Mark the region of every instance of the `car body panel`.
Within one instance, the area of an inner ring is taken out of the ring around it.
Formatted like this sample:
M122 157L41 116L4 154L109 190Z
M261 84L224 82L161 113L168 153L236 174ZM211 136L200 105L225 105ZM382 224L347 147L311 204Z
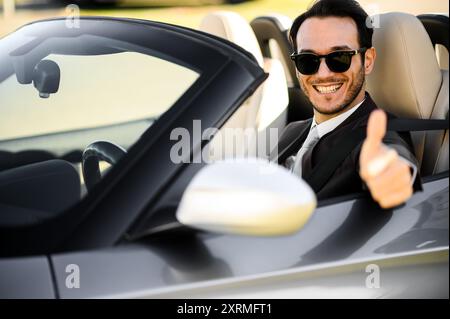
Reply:
M54 280L48 258L45 256L38 256L34 257L28 257L9 259L0 259L0 299L30 298L49 299L56 298L54 287Z
M310 292L305 287L320 287L312 294L327 290L327 278L310 279L313 273L325 268L331 274L330 285L342 290L359 280L358 289L349 293L365 289L365 266L374 263L380 266L383 281L385 268L389 268L387 277L397 279L393 281L384 279L386 286L375 295L428 297L435 287L434 296L448 297L448 245L448 177L423 184L424 191L416 194L405 206L391 211L383 211L365 198L350 200L318 208L306 226L298 232L290 236L268 238L209 234L190 234L150 238L135 244L122 245L108 250L52 255L60 298L145 297L172 297L185 298L189 296L206 297L212 290L219 296L229 296L240 291L247 284L251 287L242 295L259 296L257 291L268 291L264 298L270 297L270 289L251 288L268 283L279 286L279 294L284 295L282 282L294 276L304 290L301 297ZM80 267L81 289L70 289L65 286L65 267L69 264L76 264ZM412 280L417 273L427 273L429 288L417 292L417 287L423 279ZM397 274L407 270L402 278ZM371 293L360 296L373 297Z
M448 298L448 286L441 283L448 282L448 249L433 249L417 252L412 255L400 254L394 257L354 261L353 263L337 262L326 263L318 265L293 268L287 270L229 279L210 281L176 287L134 292L133 294L113 296L123 298L210 298L257 299L276 299L280 298L293 299L303 299L354 298L358 299L365 298ZM367 285L367 280L375 264L380 271L380 287L372 287ZM426 276L422 274L433 274Z

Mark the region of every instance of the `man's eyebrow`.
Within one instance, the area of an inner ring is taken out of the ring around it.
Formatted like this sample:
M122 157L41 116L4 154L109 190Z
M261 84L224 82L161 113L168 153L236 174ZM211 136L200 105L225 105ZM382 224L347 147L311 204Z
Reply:
M334 46L330 48L330 52L334 51L345 50L351 50L353 49L346 45L337 45L339 46ZM301 53L312 53L317 54L317 52L311 49L302 49L298 52Z
M301 53L317 53L313 50L309 49L302 49L298 52Z
M353 49L346 45L341 45L339 46L335 46L331 47L332 52L333 51L342 50L351 50Z

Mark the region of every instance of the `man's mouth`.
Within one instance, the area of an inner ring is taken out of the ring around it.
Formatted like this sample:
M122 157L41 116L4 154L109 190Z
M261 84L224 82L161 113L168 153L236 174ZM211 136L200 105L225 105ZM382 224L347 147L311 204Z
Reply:
M343 83L338 83L336 84L318 85L313 85L314 88L318 93L323 94L327 94L334 93L340 89L342 87Z

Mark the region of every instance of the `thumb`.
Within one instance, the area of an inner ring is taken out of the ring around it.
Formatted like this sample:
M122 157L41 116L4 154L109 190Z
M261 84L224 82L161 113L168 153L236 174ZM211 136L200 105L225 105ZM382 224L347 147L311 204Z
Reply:
M387 119L386 113L381 110L376 110L371 113L368 121L367 130L367 134L366 139L364 143L363 150L365 156L370 157L375 154L379 151L382 144L382 141L386 133Z

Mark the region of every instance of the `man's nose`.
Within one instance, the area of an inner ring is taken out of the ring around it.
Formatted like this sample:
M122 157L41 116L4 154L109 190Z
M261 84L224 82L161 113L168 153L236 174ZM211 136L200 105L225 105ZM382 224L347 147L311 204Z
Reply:
M322 78L326 78L332 75L333 75L333 73L328 67L326 63L325 58L321 58L319 68L316 74L317 77Z

